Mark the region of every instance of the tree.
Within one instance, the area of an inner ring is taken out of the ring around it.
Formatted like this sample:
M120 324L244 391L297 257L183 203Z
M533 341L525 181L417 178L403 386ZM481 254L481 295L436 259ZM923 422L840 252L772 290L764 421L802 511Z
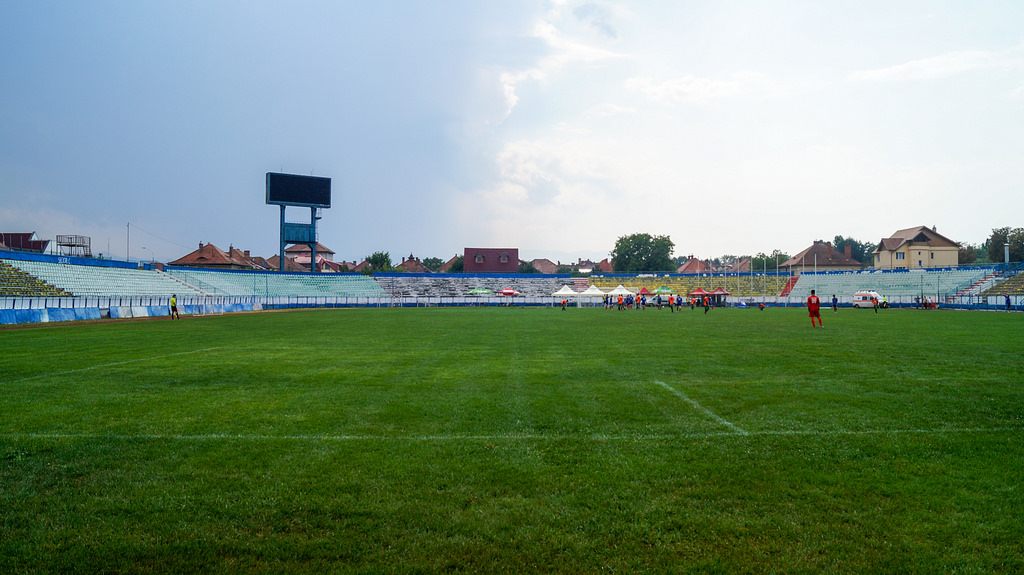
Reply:
M445 261L440 258L434 257L429 257L423 259L421 263L429 270L433 272L438 272L443 265Z
M613 269L617 272L674 271L675 267L671 258L674 246L669 236L654 236L645 232L619 237L611 253Z
M524 261L520 261L518 269L518 273L525 274L535 274L539 272L531 262Z
M1004 245L1010 243L1010 262L1019 262L1024 260L1024 228L1014 228L1005 227L993 229L992 234L987 241L987 243L989 261L999 263L1004 261Z
M556 270L556 274L564 275L573 273L572 267L565 265L559 265Z
M371 273L389 271L393 269L392 261L389 252L382 251L378 251L365 258L368 264L366 269L366 273Z
M457 256L453 262L452 266L448 270L449 273L460 273L464 272L464 256Z
M837 251L844 252L845 247L849 245L851 249L851 258L863 264L868 264L873 262L873 254L876 244L872 242L861 242L851 237L846 237L839 235L835 235L833 242L833 246Z
M958 243L959 248L958 259L958 264L963 265L974 263L976 262L978 249L977 246L967 243L962 243Z
M791 258L791 256L775 248L769 255L762 252L751 258L751 271L755 272L766 270L773 273L781 263Z

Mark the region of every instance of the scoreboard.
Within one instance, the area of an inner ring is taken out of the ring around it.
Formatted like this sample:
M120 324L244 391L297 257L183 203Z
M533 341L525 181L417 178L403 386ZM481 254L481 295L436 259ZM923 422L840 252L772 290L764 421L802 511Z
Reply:
M268 172L266 176L266 203L270 204L319 208L331 208L331 178Z

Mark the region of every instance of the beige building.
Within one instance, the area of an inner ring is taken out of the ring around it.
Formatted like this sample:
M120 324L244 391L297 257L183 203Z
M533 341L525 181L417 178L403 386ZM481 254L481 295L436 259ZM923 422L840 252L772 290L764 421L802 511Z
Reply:
M959 244L938 233L934 227L918 226L896 231L891 237L882 239L874 253L874 267L880 269L914 269L958 266Z

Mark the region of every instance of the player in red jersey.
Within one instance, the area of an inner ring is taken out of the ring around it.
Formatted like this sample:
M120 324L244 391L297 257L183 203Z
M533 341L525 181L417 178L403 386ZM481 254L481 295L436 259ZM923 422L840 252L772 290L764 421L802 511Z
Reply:
M820 313L820 299L816 294L814 289L812 289L809 296L806 301L807 306L811 320L812 328L815 327L815 318L817 318L818 326L823 327L822 319Z

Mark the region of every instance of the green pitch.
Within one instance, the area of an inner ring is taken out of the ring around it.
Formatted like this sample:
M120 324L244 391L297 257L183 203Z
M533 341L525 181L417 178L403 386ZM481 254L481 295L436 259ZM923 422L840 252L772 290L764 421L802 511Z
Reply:
M630 311L477 308L473 309L376 309L280 313L0 330L0 572L509 572L1021 572L1024 568L1024 315L908 310L824 312L825 330L813 330L802 310Z

